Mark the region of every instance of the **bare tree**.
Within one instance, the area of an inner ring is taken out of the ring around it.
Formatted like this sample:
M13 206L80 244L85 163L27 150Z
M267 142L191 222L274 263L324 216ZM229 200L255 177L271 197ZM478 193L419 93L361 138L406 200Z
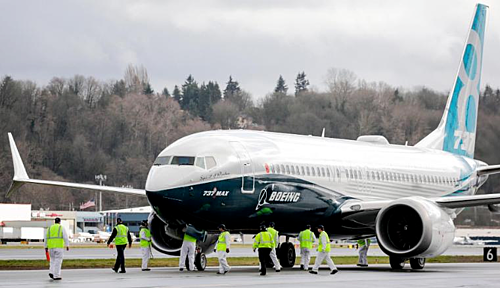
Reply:
M345 112L345 106L348 100L348 99L356 88L356 81L357 77L352 71L345 69L330 68L327 72L327 74L325 78L325 82L328 87L329 91L333 96L336 101L336 107L340 112Z

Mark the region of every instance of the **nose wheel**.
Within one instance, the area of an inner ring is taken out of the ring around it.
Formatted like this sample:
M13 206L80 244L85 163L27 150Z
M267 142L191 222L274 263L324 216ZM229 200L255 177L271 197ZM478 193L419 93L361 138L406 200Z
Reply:
M293 267L295 263L296 257L295 249L293 243L289 242L285 242L280 245L279 250L279 256L278 256L280 263L282 267Z

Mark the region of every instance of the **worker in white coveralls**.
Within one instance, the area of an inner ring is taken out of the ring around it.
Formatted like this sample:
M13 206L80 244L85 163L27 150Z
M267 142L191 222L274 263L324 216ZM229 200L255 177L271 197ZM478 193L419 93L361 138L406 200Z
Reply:
M301 264L300 267L301 270L308 270L309 268L310 261L312 249L314 244L316 240L316 238L314 234L311 230L311 225L306 225L306 229L300 232L298 236L298 239L300 243Z
M229 254L230 250L230 234L227 230L224 224L220 224L218 228L221 233L218 238L215 251L216 251L219 263L219 270L216 274L226 274L230 269L230 265L229 267L226 257L228 252Z
M357 266L364 267L368 267L367 254L369 247L371 242L370 239L361 239L357 241L359 256L358 262Z
M45 250L49 252L50 258L50 264L49 277L55 280L61 280L61 268L63 260L64 248L65 246L67 251L69 251L69 244L68 235L64 227L60 224L61 220L60 218L55 218L55 224L51 225L47 230L44 237L45 239Z
M151 251L151 234L149 229L148 228L148 221L144 220L141 225L139 236L140 240L140 244L142 256L142 271L151 271L148 267L150 257L152 252Z
M273 227L275 227L275 223L274 222L270 222L268 227L267 230L272 235L273 243L273 247L270 253L270 257L274 265L275 270L276 272L280 272L281 270L281 266L277 258L276 248L278 248L279 242L279 231L278 231Z
M186 261L186 257L188 260L188 267L186 267L188 271L190 270L194 271L194 267L195 253L197 239L196 238L191 236L186 233L184 233L183 241L182 243L180 256L179 261L179 270L182 271L184 270Z
M324 225L318 225L319 240L318 247L318 252L315 263L313 269L309 272L312 274L318 274L318 269L325 259L331 271L331 276L338 272L337 268L334 263L330 256L330 252L331 248L329 236L325 231Z

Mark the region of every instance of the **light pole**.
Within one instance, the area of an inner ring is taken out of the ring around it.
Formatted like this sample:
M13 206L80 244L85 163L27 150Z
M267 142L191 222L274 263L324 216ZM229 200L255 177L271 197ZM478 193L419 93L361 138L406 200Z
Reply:
M103 186L103 182L107 180L107 176L102 174L98 174L100 175L95 175L95 180L98 181L100 186ZM99 194L99 211L102 211L102 191L100 191Z

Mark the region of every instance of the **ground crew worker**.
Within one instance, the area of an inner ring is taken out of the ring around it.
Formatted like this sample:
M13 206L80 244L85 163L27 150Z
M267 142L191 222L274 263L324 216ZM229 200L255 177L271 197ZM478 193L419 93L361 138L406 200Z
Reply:
M257 248L258 250L259 259L260 265L260 275L266 275L266 264L271 252L273 245L273 241L272 236L267 230L265 225L260 225L260 232L255 236L253 246L254 253Z
M298 236L298 239L300 243L301 264L300 269L302 270L306 270L306 272L309 268L310 261L312 248L316 240L316 238L314 234L311 230L311 225L306 225L306 229L300 232Z
M272 236L273 242L273 247L270 253L270 257L274 265L275 270L276 272L280 272L281 268L281 266L277 258L276 249L278 247L279 241L279 232L273 227L275 227L275 223L274 222L270 222L268 227L267 230Z
M149 229L148 228L148 222L145 220L142 222L139 234L140 240L140 244L142 255L142 265L141 267L142 271L151 271L148 267L150 257L152 252L151 251L151 234Z
M116 273L126 273L125 266L125 260L124 251L126 248L128 242L130 249L132 245L132 239L128 227L124 225L121 218L117 218L117 224L114 228L110 237L107 242L108 248L113 240L114 240L117 252L117 256L115 264L112 270Z
M318 274L318 268L325 259L329 267L332 275L337 273L338 271L336 267L329 254L331 249L329 236L324 230L324 225L318 225L319 240L318 249L318 253L313 269L309 272L313 274Z
M358 247L359 257L357 266L364 267L368 267L367 254L369 247L370 243L371 243L370 239L361 239L357 241Z
M186 259L186 258L189 259L188 267L186 267L188 271L193 270L194 272L194 267L195 253L196 243L197 239L191 236L186 233L184 233L183 242L181 247L181 251L180 255L179 262L180 271L183 271L185 267Z
M47 230L45 234L45 251L48 251L50 256L50 262L49 277L55 280L61 280L61 268L63 260L64 248L65 246L67 251L69 251L69 244L68 235L65 229L60 225L61 219L59 218L55 218L55 224L51 225Z
M218 238L218 240L216 246L216 250L219 263L219 270L216 274L225 274L230 271L230 266L229 266L227 261L226 256L230 251L230 234L227 230L224 224L220 224L218 228L221 233Z

